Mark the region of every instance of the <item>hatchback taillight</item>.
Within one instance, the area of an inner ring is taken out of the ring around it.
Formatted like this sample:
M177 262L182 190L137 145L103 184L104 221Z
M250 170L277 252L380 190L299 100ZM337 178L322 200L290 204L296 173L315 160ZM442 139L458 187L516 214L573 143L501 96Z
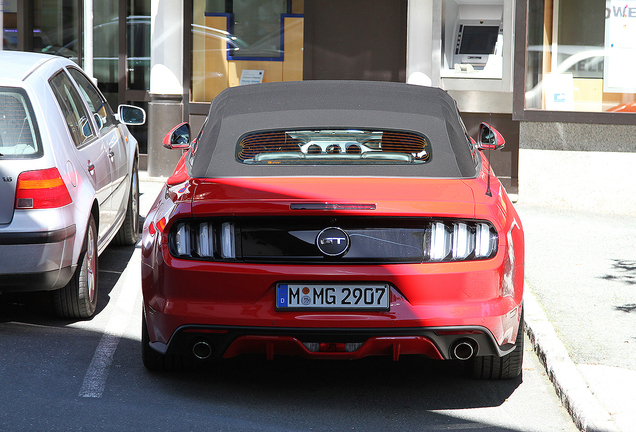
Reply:
M46 209L63 207L73 202L67 188L57 168L52 168L48 169L22 172L18 177L16 191L15 209Z

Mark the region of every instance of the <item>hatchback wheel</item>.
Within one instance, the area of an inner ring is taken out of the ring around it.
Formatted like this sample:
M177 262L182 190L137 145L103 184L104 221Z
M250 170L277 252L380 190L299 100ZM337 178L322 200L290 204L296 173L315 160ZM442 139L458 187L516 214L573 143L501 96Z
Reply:
M95 222L92 216L90 216L83 247L79 259L77 269L69 282L65 287L53 292L53 303L56 314L61 317L66 318L86 319L92 317L96 310L98 291L98 264L97 241L97 230Z
M137 243L139 232L139 189L138 166L135 160L131 177L131 185L124 222L113 240L116 245L133 245Z

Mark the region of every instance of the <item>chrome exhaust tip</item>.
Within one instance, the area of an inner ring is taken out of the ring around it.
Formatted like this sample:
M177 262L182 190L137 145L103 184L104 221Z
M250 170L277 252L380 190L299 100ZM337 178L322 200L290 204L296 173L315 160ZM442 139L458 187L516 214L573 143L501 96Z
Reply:
M203 341L199 341L194 344L192 348L192 352L195 357L200 360L204 360L208 358L212 355L212 347L207 342Z
M452 357L459 360L467 360L471 358L476 354L477 350L476 342L470 339L460 339L454 343L452 349L451 348Z

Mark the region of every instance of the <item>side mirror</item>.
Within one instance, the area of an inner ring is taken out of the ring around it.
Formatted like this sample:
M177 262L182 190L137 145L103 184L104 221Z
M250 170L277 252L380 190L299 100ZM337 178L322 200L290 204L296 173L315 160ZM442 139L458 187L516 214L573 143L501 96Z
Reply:
M191 143L190 138L191 131L189 123L185 122L176 126L167 133L163 140L163 144L165 148L172 149L188 149Z
M486 123L481 123L479 127L477 146L480 150L498 150L504 148L505 144L505 141L502 135L493 127Z
M123 105L119 105L118 110L117 116L119 121L127 125L141 125L145 123L146 119L146 112L141 108L134 106L121 104Z

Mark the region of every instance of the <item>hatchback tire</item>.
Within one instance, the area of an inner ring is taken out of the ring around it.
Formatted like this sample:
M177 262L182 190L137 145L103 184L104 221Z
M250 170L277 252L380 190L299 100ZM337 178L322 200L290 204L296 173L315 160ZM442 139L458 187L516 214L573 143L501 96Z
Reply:
M133 167L131 178L131 184L124 221L114 239L114 244L122 246L127 245L133 245L137 243L139 234L139 220L140 216L139 209L139 187L138 164L135 160Z
M63 318L84 319L92 318L96 310L98 293L98 263L97 240L97 231L96 224L92 215L89 220L83 245L75 272L68 284L64 287L53 292L53 304L56 315Z

